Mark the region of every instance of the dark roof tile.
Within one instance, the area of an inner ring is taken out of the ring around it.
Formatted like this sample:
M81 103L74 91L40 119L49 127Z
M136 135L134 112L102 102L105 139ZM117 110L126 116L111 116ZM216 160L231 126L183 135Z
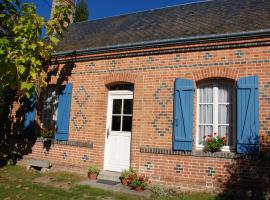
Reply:
M111 45L119 45L132 43L171 39L214 34L234 33L246 31L250 31L266 29L270 29L270 0L214 0L202 2L175 6L113 17L90 21L71 24L64 35L64 39L57 45L56 51L69 51L83 49L103 47Z

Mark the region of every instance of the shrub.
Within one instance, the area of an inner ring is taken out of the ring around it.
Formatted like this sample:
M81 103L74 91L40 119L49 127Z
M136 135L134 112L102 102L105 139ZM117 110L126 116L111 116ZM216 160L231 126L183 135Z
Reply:
M149 188L153 193L153 194L158 197L162 197L175 196L179 194L177 192L176 189L172 188L170 188L163 187L159 184L157 184L153 186L154 187Z

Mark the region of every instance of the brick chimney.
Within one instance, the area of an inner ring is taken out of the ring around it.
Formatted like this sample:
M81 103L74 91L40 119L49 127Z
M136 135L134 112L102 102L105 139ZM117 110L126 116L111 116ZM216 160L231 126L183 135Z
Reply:
M62 0L62 2L62 4L67 5L71 4L69 5L71 5L73 10L73 14L74 14L75 10L75 1L77 0ZM56 5L60 3L61 1L61 0L53 0L52 4L51 13L51 17L53 12L53 11ZM74 15L70 16L70 18L71 24L73 22L74 18L74 16L72 16Z

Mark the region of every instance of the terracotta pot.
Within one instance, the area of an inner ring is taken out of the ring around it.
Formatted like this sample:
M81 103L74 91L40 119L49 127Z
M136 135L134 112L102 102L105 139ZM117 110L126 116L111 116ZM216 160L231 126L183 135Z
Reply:
M88 172L88 178L92 180L96 180L97 179L97 175L99 174L95 173L92 173Z
M127 179L121 179L121 183L126 186L128 186L129 182Z
M143 188L141 186L137 186L136 188L135 186L135 191L139 192L143 191Z

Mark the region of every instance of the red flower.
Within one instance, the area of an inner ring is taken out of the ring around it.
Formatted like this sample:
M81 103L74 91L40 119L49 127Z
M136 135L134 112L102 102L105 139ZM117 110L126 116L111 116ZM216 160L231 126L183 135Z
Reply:
M207 142L211 142L211 139L208 139Z
M144 181L144 176L140 176L139 179L139 181Z

